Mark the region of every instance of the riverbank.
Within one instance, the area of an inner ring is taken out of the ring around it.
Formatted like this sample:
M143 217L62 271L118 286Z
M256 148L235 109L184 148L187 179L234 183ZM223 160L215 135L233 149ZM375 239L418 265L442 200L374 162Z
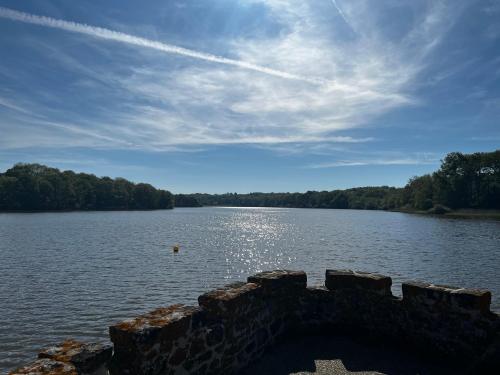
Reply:
M0 210L0 214L25 213L63 213L86 212L124 212L131 211L136 212L147 211L151 211L174 210L174 206L169 208L114 208L92 209L70 209L50 210L46 210L42 209L38 210Z
M451 210L442 214L438 214L434 212L402 208L400 209L390 210L393 212L400 212L404 213L430 216L434 216L450 218L471 219L494 220L500 220L500 210L493 210L471 209L465 209Z

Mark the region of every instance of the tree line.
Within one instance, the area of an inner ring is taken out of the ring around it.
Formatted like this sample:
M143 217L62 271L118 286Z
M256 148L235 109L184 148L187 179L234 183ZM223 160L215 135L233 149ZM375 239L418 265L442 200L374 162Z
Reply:
M168 209L173 208L173 195L168 191L157 189L149 184L141 183L135 184L123 178L112 179L108 177L99 178L92 174L78 173L71 171L63 171L38 164L17 164L0 175L0 210L7 211L73 210L111 210L152 209Z
M402 203L411 207L420 210L426 210L437 204L443 205L454 209L465 208L500 209L500 149L493 152L466 154L455 152L448 154L444 159L439 170L431 174L412 178L402 191Z
M174 197L175 203L175 207L200 207L202 206L199 202L195 197L191 195L181 194L176 194Z
M466 154L454 152L447 155L443 160L439 169L434 173L411 178L405 187L399 188L386 186L376 187L362 187L343 190L323 191L308 191L304 193L262 193L258 192L246 194L229 193L223 194L178 194L174 196L168 191L156 189L152 185L141 183L135 184L122 178L97 177L89 174L64 171L37 164L17 164L0 175L0 210L8 211L65 210L159 209L179 207L218 206L322 208L382 210L397 210L402 209L422 211L444 206L453 209L467 208L484 209L500 209L500 149L493 152Z
M323 191L309 191L305 193L259 193L239 194L235 193L217 194L191 194L198 204L210 206L281 207L391 210L397 209L420 210L428 210L438 206L448 207L452 209L468 208L483 209L500 209L500 149L494 152L466 154L455 152L448 154L443 160L439 169L434 173L412 178L404 188L398 188L385 186L379 187L362 187L343 190Z
M354 188L345 190L323 191L308 191L305 193L262 193L258 192L246 194L231 193L215 195L205 194L195 194L191 195L202 205L211 206L231 206L254 207L274 207L319 208L358 209L389 209L398 207L397 196L398 189L393 187L383 186L381 187L368 187Z

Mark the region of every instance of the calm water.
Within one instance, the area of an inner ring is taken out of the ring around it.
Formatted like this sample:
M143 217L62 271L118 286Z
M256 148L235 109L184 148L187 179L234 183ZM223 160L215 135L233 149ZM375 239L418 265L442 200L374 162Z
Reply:
M384 273L393 277L395 294L399 294L399 283L404 280L413 279L463 286L488 288L492 291L494 308L500 311L500 222L434 218L395 213L345 210L235 208L193 208L168 211L17 214L0 214L0 373L34 358L38 349L70 337L86 340L106 339L108 325L154 308L180 302L196 304L196 297L206 290L247 276L261 270L281 268L304 269L308 274L310 284L322 282L325 268L347 268ZM174 255L170 249L174 243L181 243L181 252Z

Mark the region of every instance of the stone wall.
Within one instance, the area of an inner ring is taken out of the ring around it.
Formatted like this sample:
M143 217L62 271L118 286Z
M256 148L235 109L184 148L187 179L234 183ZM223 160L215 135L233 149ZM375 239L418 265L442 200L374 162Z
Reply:
M293 335L300 335L318 331L350 333L380 340L389 340L443 359L467 364L470 373L490 373L500 368L500 316L490 311L491 294L487 291L458 288L411 282L402 284L402 299L391 294L391 278L381 275L343 270L326 270L325 286L307 288L307 278L305 272L277 270L250 276L247 283L236 283L205 293L198 298L198 307L175 305L159 309L109 327L113 348L94 344L83 344L71 341L40 353L39 360L10 374L105 374L104 364L108 367L111 375L210 374L227 374L236 373L250 362L257 360L269 346L280 340L293 339Z
M37 360L28 365L11 372L10 374L37 375L77 375L82 374L103 375L107 374L107 364L111 358L113 350L112 346L98 343L86 344L73 340L68 340L59 345L48 348L40 352Z

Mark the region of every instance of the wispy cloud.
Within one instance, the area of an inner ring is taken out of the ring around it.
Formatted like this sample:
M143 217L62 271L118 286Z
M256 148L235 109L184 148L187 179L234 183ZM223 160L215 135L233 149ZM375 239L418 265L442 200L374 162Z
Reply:
M44 85L43 94L51 99L43 101L20 90L1 106L8 113L0 118L0 147L77 147L154 150L199 149L207 145L251 144L282 149L287 143L291 145L340 144L355 147L373 139L367 136L355 136L349 133L356 128L376 126L376 119L394 109L420 103L413 89L421 71L427 66L429 53L438 46L457 14L450 2L436 2L436 6L419 8L413 24L395 41L379 29L380 25L374 19L377 10L373 3L361 0L342 3L342 15L356 30L355 36L346 41L332 22L332 5L326 0L323 8L309 2L273 0L239 0L243 2L260 2L280 24L279 32L268 35L232 37L224 41L223 53L210 54L103 28L0 8L0 18L13 20L71 32L92 37L85 46L85 53L93 54L90 62L79 61L79 53L69 49L63 44L51 44L43 33L33 35L27 47L37 54L50 54L50 64L38 67L53 75L64 69L70 78L64 89L71 88L90 105L84 110L66 106L64 93ZM110 40L118 43L104 52L97 40ZM190 57L180 65L164 55ZM133 53L122 46L137 46ZM151 49L165 54L149 54ZM219 55L236 56L230 60ZM22 113L15 109L29 109Z
M4 107L10 110L25 114L31 114L31 112L30 111L15 104L14 104L9 100L5 98L0 97L0 106Z
M352 29L353 29L351 25L344 14L342 10L338 5L336 0L331 0L333 5L336 9L339 14L346 24Z
M303 76L258 65L249 62L231 59L207 53L196 51L173 45L147 39L124 33L99 27L42 16L21 12L0 6L0 17L8 19L72 32L89 35L95 37L157 50L166 53L180 55L205 61L235 66L282 78L287 79L302 81L314 84L323 84L334 83L323 79L314 77Z
M308 165L307 168L315 169L330 168L343 167L362 166L385 165L432 165L440 163L438 160L432 161L428 160L426 161L414 159L395 159L393 160L377 160L353 161L345 160L337 161L329 163L328 162L324 163L314 164Z

